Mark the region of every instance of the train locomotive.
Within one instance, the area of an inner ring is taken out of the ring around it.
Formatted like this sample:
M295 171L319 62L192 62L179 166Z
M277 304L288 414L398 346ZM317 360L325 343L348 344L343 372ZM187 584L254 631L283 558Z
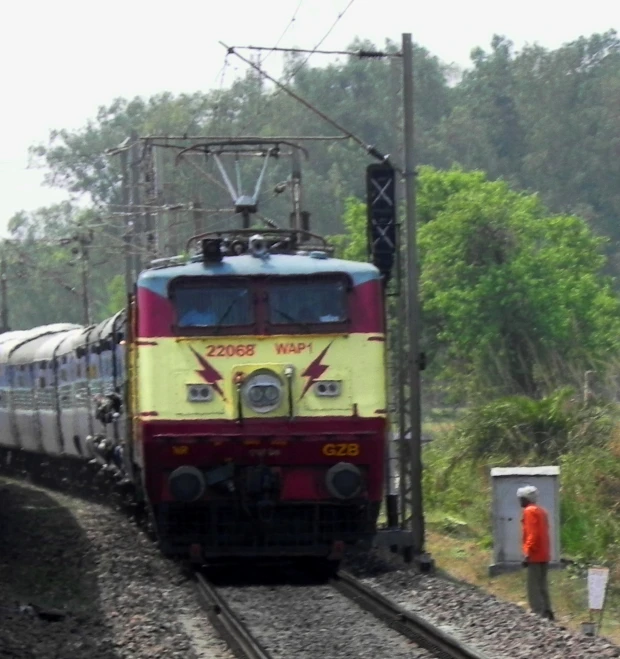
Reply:
M234 231L197 235L189 242L187 256L161 260L140 273L126 309L92 328L63 323L0 335L0 444L3 462L45 460L45 470L61 469L61 465L89 464L92 472L105 471L149 511L162 552L203 562L241 557L312 558L335 565L348 545L374 537L383 492L387 428L383 278L372 264L337 259L324 239L300 230Z

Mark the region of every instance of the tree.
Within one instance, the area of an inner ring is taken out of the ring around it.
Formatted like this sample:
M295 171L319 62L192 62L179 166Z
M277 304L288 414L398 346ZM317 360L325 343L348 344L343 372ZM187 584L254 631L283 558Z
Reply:
M418 162L446 169L457 163L469 170L482 169L486 174L427 172L419 179L419 220L426 225L439 215L457 192L476 189L481 180L501 178L516 189L535 190L552 213L583 217L599 234L608 235L606 271L620 273L620 198L616 193L620 174L620 144L617 133L620 103L620 42L614 32L579 39L553 51L532 45L517 53L505 37L494 37L490 50L476 49L472 55L472 67L459 80L424 48L414 48L416 83L416 141ZM306 108L262 82L252 70L225 89L178 96L163 92L151 98L117 99L101 109L81 130L54 130L48 143L32 148L33 159L46 168L48 183L64 188L97 208L98 219L93 254L97 256L91 278L95 318L106 311L109 280L123 270L122 250L127 218L121 203L119 158L106 156L105 150L117 146L134 130L141 134L282 135L313 135L331 133L330 128ZM285 73L293 89L365 140L399 161L401 108L395 93L402 83L400 60L366 60L351 56L322 68L302 65L303 58L294 55L286 62ZM370 158L351 141L313 142L303 173L305 210L312 211L311 226L317 233L337 234L354 206L344 200L364 195L364 170ZM174 207L199 202L203 209L231 207L230 196L211 180L220 176L213 162L200 159L204 172L199 176L186 160L175 167L175 154L167 150L161 158L162 179L157 190L145 185L141 190L141 201ZM69 231L75 209L66 212L54 207L16 216L12 238L23 244L41 265L29 281L38 281L47 266L74 286L75 273L55 242ZM291 174L289 158L283 157L269 166L260 203L261 212L281 226L289 225L290 194L275 194L274 188ZM191 212L168 210L157 215L160 232L160 256L178 252L198 226ZM62 288L46 296L27 315L22 303L14 303L25 321L57 319L68 303L68 318L73 312L68 291ZM239 226L229 213L203 215L201 228L209 230ZM357 40L350 48L374 49L373 43ZM22 278L12 288L28 299ZM384 50L397 51L397 45L387 42Z
M494 36L492 42L492 53L488 56L480 47L472 52L473 70L464 75L459 92L467 98L472 117L476 117L485 127L486 136L493 162L494 175L519 175L521 168L521 160L525 152L525 132L517 104L514 74L512 43L503 37ZM483 169L490 171L489 163Z
M575 216L550 215L538 197L512 191L505 182L489 182L481 172L449 171L444 173L427 167L420 170L418 199L424 221L418 230L421 267L420 290L423 314L424 342L435 372L479 391L488 389L531 395L541 394L547 385L569 380L573 374L589 367L603 368L620 345L620 305L609 280L600 274L606 260L601 253L603 239L595 237L585 221ZM365 204L348 200L345 222L350 231L344 254L361 257L365 246Z
M620 41L614 31L577 39L552 51L538 46L527 46L517 53L505 37L494 36L489 53L479 47L472 52L472 68L464 73L462 81L454 87L451 110L435 128L434 158L425 161L446 168L456 162L468 169L483 169L491 179L501 177L517 187L539 192L543 200L554 212L583 214L597 231L612 238L606 247L608 254L618 253L620 206L615 190L620 176L620 147L617 134L620 102Z

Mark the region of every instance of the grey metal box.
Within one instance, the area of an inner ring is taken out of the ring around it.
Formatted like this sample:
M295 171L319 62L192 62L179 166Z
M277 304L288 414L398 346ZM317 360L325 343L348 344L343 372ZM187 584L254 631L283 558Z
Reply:
M549 518L551 554L550 567L560 566L560 558L559 467L555 466L535 467L491 468L492 492L492 514L494 551L493 555L494 563L488 568L491 575L520 568L523 556L522 549L522 528L521 524L522 510L516 494L518 489L526 485L534 485L539 491L537 503L546 509Z

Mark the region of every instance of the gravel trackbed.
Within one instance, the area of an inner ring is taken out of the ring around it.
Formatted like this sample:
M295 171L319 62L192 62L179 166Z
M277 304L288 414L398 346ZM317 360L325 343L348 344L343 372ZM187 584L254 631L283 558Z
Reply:
M192 584L181 573L178 567L161 556L152 542L125 517L108 507L72 498L21 482L0 479L0 659L232 659L232 655L211 628L197 602Z

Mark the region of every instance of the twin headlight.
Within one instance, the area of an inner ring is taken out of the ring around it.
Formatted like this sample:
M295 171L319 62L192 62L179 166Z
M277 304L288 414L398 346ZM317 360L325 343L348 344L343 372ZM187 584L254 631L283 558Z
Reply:
M284 391L284 385L277 375L271 372L263 371L256 373L245 379L241 387L241 391L245 404L257 413L268 413L278 408L283 399Z

